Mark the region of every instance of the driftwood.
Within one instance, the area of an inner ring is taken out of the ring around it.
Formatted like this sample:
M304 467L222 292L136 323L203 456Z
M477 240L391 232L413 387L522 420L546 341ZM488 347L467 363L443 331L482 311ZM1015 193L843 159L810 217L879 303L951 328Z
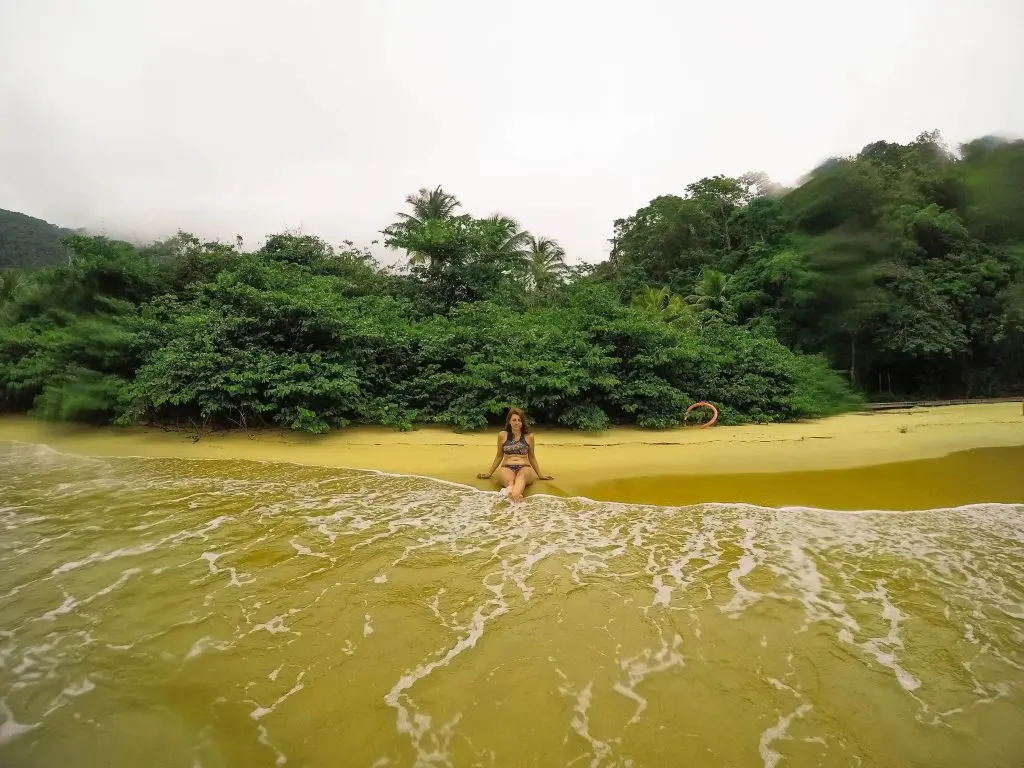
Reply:
M890 402L868 403L867 409L873 411L893 410L923 407L936 407L958 405L1007 403L1021 401L1022 405L1022 415L1024 415L1024 400L1020 397L1009 397L1005 398L981 398L923 401Z

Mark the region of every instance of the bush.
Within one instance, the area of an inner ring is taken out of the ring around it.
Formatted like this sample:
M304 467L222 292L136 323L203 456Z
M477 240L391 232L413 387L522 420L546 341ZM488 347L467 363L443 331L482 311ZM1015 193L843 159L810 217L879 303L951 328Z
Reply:
M393 277L356 254L338 255L314 238L275 237L258 253L234 253L180 236L171 245L139 251L101 239L73 241L73 264L38 275L31 290L23 290L8 304L0 331L0 380L5 410L29 410L46 419L104 421L125 424L186 421L239 426L270 425L317 433L353 423L380 424L406 429L417 423L439 423L465 430L500 422L508 406L524 406L538 422L596 431L617 422L661 429L680 424L686 407L699 398L717 404L725 423L810 417L843 410L854 403L844 382L819 359L790 352L769 333L748 331L712 317L675 325L621 303L616 289L588 276L545 295L531 294L507 280L491 300L460 302L428 312L430 291L420 280Z

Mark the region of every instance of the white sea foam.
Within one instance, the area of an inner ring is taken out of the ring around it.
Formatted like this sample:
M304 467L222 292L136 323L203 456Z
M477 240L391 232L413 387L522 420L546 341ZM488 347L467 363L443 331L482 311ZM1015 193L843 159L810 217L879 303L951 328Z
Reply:
M3 714L4 719L0 726L0 746L6 745L18 737L30 732L39 726L41 723L24 724L16 721L10 709L4 700L0 698L0 714Z
M683 655L677 651L682 642L682 636L675 634L670 645L666 644L662 637L660 649L645 649L639 654L619 662L621 668L627 675L627 683L616 682L613 687L616 692L631 699L637 703L637 708L628 723L638 723L649 702L637 692L636 688L649 676L684 664Z
M213 649L220 651L226 651L236 646L232 641L224 640L216 640L210 637L205 636L195 641L188 653L184 657L186 661L196 658L208 650Z
M794 719L803 718L812 708L811 704L800 704L793 712L786 715L781 715L775 725L765 729L760 736L759 745L759 751L764 768L775 768L783 756L771 746L774 742L788 738L788 731Z
M249 716L254 720L259 720L275 711L275 709L289 698L303 690L305 687L302 681L305 675L305 670L299 672L292 686L287 692L280 696L268 707L256 705Z

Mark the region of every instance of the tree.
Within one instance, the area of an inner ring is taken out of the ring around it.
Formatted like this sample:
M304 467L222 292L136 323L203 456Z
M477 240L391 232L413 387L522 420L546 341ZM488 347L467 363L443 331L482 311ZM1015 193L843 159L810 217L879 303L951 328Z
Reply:
M964 145L961 150L964 156L965 216L968 226L975 236L990 242L1003 244L1024 242L1024 139L1008 142L988 137Z
M678 295L671 292L667 286L657 289L652 287L647 289L633 298L631 305L649 317L668 324L679 324L685 326L691 325L693 321L693 312L691 307Z
M527 245L527 265L529 282L534 289L540 291L547 291L565 278L568 269L564 259L565 253L556 240L547 237L530 235Z
M698 204L711 223L711 227L721 239L720 246L728 251L733 247L729 223L731 217L736 210L747 203L750 197L750 193L745 185L738 180L719 175L702 179L687 186L686 190L690 198Z
M686 297L686 301L702 310L726 313L730 306L729 298L731 286L731 277L715 269L705 268L702 272L699 281L693 286L693 294Z
M782 202L777 198L763 196L753 198L748 204L733 211L729 221L734 245L742 250L755 246L770 248L778 247L785 242L787 231Z
M432 270L440 269L445 260L451 257L444 243L451 237L451 229L446 223L454 219L454 210L462 205L454 195L445 192L440 185L433 189L420 188L417 193L408 195L405 199L413 213L397 212L398 220L381 231L386 237L385 243L393 247L398 247L398 243L405 242L404 248L412 264L429 264ZM418 243L420 248L413 247L410 243Z
M677 278L683 282L691 282L709 257L709 251L718 237L706 212L699 202L672 195L657 197L629 218L616 220L611 259L613 267L622 271L641 269L651 282L665 283Z
M24 286L24 275L20 270L14 269L5 269L0 272L0 309L15 299Z
M872 163L851 159L834 159L823 164L812 173L807 181L789 193L784 199L786 211L799 230L813 234L821 234L842 227L852 230L872 229L879 223L886 200L884 177Z
M522 271L527 267L529 250L530 236L515 219L496 213L477 222L482 238L482 246L479 257L500 265L509 274Z
M403 221L422 224L429 220L436 219L447 219L452 217L456 208L462 205L453 194L446 193L440 185L432 190L425 188L420 188L417 193L408 195L405 199L406 203L412 208L412 214L401 212L395 214Z

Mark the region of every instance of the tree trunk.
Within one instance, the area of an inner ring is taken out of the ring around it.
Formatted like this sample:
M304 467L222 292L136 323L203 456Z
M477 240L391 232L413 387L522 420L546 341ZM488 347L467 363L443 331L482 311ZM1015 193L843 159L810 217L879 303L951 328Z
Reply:
M856 337L855 333L850 333L851 343L851 356L849 374L851 386L855 386L856 380L855 376L856 366Z

